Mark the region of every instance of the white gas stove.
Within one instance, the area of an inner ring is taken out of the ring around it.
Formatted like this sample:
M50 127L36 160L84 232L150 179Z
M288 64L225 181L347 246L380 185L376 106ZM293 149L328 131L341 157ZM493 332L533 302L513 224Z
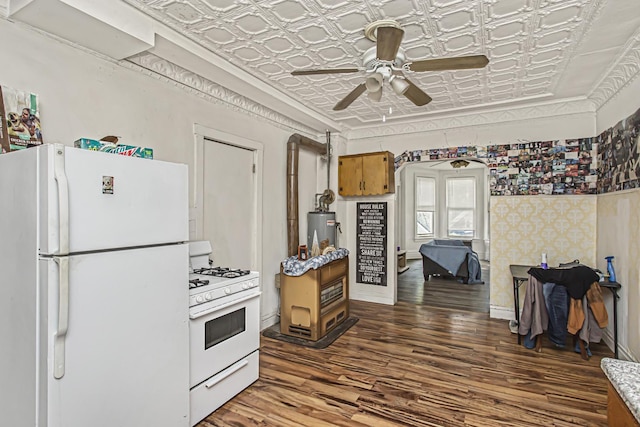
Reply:
M221 267L212 267L209 257L212 251L210 243L206 241L198 241L189 243L190 259L189 290L190 294L189 306L191 314L219 305L224 304L251 294L259 293L259 273L254 271ZM206 307L195 307L207 303Z
M208 259L212 251L209 241L189 242L190 260L189 289L190 295L189 309L190 323L190 416L192 427L213 412L238 393L258 379L259 373L260 297L259 274L255 271L215 267L211 267L212 262Z

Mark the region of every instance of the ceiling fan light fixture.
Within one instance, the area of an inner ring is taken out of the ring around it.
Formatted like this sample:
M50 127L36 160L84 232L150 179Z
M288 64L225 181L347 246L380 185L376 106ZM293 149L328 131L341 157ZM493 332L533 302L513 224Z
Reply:
M374 101L378 102L381 100L382 94L382 87L380 87L378 91L372 92L368 92L367 97L368 95L368 98Z
M392 88L397 95L402 95L408 90L410 86L408 82L405 80L394 75L390 79L390 84Z
M377 92L381 89L383 84L384 78L382 74L375 72L377 73L374 73L366 79L365 84L366 88L370 93L373 92Z
M462 159L453 161L450 163L453 168L457 168L466 167L470 164L470 162Z

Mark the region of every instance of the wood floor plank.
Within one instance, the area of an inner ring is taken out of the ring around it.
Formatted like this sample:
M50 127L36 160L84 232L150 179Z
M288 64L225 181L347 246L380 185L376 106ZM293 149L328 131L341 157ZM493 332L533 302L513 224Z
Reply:
M431 299L420 304L404 300L393 306L351 301L350 312L361 320L325 350L316 350L262 337L260 351L260 379L202 422L197 427L226 426L444 426L448 427L541 426L606 426L607 382L600 368L601 357L612 357L612 352L603 344L591 344L592 357L587 362L570 348L560 349L545 341L541 354L517 344L517 337L509 331L507 321L492 319L475 304L463 309L447 304L439 306Z

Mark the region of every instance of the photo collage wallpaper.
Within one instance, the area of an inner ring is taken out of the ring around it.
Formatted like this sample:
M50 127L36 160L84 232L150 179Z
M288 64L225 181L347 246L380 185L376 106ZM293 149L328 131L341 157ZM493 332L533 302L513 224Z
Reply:
M640 108L632 115L605 131L597 137L589 138L531 142L525 141L509 144L481 146L469 146L407 151L395 157L395 169L407 162L458 158L477 159L488 165L490 173L490 191L492 196L510 195L567 194L599 194L626 189L640 187L639 141L640 131Z

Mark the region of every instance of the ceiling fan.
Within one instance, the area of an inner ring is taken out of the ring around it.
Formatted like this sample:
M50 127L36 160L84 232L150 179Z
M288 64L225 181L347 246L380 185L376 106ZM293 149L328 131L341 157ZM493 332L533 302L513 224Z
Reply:
M432 98L419 88L404 76L403 71L421 72L483 68L488 64L489 60L485 55L478 55L436 59L429 59L405 62L404 50L400 46L405 31L393 20L379 20L368 25L365 29L365 36L371 40L376 42L376 46L369 49L363 55L363 67L327 69L312 69L292 71L293 76L307 75L353 73L363 71L367 73L366 79L333 107L333 110L342 110L346 108L367 90L369 99L376 101L381 100L384 81L388 82L396 94L403 95L417 106L422 106L431 102Z

